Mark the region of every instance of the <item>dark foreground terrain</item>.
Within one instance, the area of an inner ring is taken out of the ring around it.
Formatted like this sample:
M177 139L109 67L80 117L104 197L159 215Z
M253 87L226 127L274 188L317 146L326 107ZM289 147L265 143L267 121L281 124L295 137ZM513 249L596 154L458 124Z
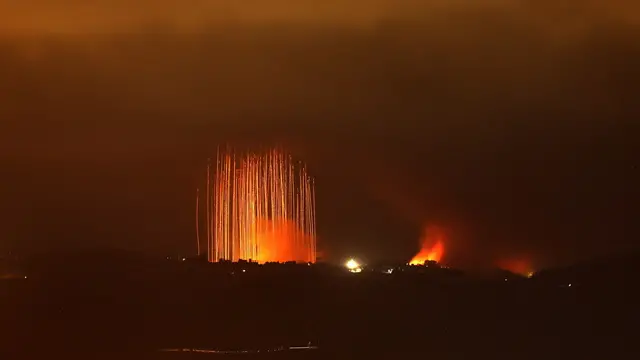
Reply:
M5 359L202 359L216 358L309 359L400 359L410 357L452 359L630 358L638 355L637 329L639 317L635 259L614 260L609 263L557 270L526 280L479 280L468 277L396 272L389 275L370 273L351 274L343 270L317 266L223 267L188 261L151 260L121 253L89 254L56 256L27 261L20 270L29 277L0 280L0 358ZM306 345L311 341L320 350L247 355L212 355L157 352L166 348L264 349L280 346Z

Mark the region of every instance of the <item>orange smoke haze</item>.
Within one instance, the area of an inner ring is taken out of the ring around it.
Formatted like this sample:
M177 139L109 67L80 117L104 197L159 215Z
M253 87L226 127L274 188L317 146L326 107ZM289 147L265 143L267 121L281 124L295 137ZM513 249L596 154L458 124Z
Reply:
M411 259L410 264L415 265L423 264L426 261L433 261L440 262L444 254L444 249L445 235L443 230L436 226L427 226L427 227L421 240L421 250Z
M508 259L504 260L498 261L497 266L501 269L506 270L519 275L525 276L529 276L533 271L532 265L529 260L523 259Z
M159 24L166 24L172 28L194 30L205 28L207 24L235 22L242 23L314 23L326 23L347 26L372 26L388 18L409 18L458 11L496 12L513 18L521 14L527 14L527 20L554 27L571 25L576 26L603 18L640 24L640 5L631 0L577 0L560 2L549 0L485 0L477 2L458 0L351 0L331 1L291 0L254 1L248 2L221 0L201 0L186 2L175 0L140 0L136 1L112 0L75 1L69 0L31 0L27 1L0 1L0 32L32 32L49 33L54 32L81 33L89 31L121 31Z

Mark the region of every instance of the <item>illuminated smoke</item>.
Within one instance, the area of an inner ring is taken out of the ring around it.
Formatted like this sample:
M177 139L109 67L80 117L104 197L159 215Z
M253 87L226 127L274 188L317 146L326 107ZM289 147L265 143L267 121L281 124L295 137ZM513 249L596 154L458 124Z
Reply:
M295 164L290 156L285 156L281 151L273 150L262 154L238 154L232 151L218 153L215 169L210 164L207 169L207 224L208 260L212 262L223 260L252 260L260 263L278 261L316 262L316 252L315 190L313 179L308 175L306 169L302 163Z
M528 260L521 258L517 258L513 259L505 259L497 262L497 266L501 269L506 270L512 273L524 276L531 276L533 273L533 268L531 264Z
M418 265L422 264L426 261L433 261L440 262L444 253L444 247L445 235L443 230L436 226L427 226L421 240L421 250L413 257L409 263L412 265Z

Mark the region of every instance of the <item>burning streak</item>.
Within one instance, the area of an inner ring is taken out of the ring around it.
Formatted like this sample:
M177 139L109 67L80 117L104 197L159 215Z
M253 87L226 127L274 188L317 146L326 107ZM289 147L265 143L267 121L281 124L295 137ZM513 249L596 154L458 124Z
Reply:
M213 262L220 260L252 260L260 262L280 261L316 262L316 235L314 182L302 164L294 164L291 158L275 150L262 155L250 154L240 156L233 152L218 153L215 169L209 164L207 168L207 195L206 204L208 261Z
M435 226L428 226L425 231L421 241L421 250L413 257L409 263L412 265L420 265L427 261L433 261L440 262L444 253L444 245L445 235L443 230Z

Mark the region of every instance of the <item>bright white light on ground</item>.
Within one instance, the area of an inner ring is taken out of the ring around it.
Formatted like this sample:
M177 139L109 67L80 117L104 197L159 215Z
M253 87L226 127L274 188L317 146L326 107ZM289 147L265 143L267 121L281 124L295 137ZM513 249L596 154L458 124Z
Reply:
M360 265L353 259L349 259L346 263L345 265L348 269L352 270L360 267Z
M346 263L345 265L350 272L354 273L358 273L362 271L362 270L359 263L353 259L349 259Z

